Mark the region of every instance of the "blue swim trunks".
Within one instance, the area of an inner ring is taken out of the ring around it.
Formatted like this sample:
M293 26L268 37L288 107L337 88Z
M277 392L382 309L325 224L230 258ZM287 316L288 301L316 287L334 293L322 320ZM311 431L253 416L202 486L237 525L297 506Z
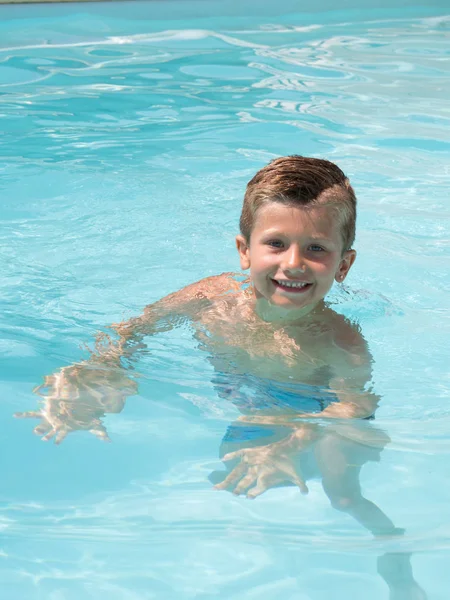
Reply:
M339 401L334 393L319 386L312 386L298 383L280 382L251 375L219 372L214 375L212 381L219 396L230 401L239 409L242 414L250 415L254 414L267 415L309 413L317 413L323 411L330 403ZM243 424L234 424L228 428L224 441L240 441L273 436L273 426Z

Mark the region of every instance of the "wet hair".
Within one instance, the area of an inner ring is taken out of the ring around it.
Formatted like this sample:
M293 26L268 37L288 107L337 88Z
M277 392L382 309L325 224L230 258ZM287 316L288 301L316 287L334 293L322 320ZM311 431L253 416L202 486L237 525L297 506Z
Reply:
M293 155L275 159L256 173L247 186L240 221L240 229L241 233L248 243L256 219L257 211L263 206L272 202L276 202L290 206L305 208L312 208L318 206L329 206L336 209L336 216L340 222L343 245L343 251L349 250L354 242L356 218L356 197L348 179L339 167L328 160Z

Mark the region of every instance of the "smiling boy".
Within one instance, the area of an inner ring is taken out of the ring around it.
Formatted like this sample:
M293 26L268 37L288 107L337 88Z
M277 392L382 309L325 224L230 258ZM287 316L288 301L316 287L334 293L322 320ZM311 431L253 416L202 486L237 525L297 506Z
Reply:
M108 344L87 361L63 368L60 372L45 379L50 392L41 411L20 414L43 419L35 431L48 439L56 434L58 442L74 429L89 429L100 437L107 437L99 418L106 412L120 412L127 396L135 393L136 388L122 364L122 358L135 352L144 337L170 329L186 319L192 324L217 373L215 380L219 394L234 402L250 420L280 417L280 411L294 417L367 418L374 414L378 398L365 389L371 378L371 358L364 340L357 328L326 305L324 299L335 281L343 282L357 256L352 247L355 233L356 201L354 192L343 172L330 161L299 156L276 158L256 174L247 186L240 222L240 233L236 239L242 270L249 270L249 277L242 282L242 276L228 273L203 279L146 307L141 316L113 326L119 337L118 342ZM84 417L78 409L74 419L69 404L83 397Z
M335 280L343 282L357 255L351 248L354 240L356 215L356 198L347 178L337 166L328 161L295 156L276 159L256 174L248 184L240 220L241 233L237 238L237 245L243 270L249 269L259 314L269 310L276 320L283 315L290 321L302 316L322 302Z
M109 439L100 418L107 412L121 412L127 397L136 393L137 387L121 361L143 347L144 338L189 321L215 370L214 383L218 394L238 407L243 416L229 427L219 452L228 470L210 473L216 488L255 498L273 487L295 484L306 494L308 478L321 477L324 491L336 509L347 513L376 536L398 536L403 534L377 505L363 496L359 479L362 466L369 460L377 460L389 437L367 422L342 420L372 417L379 400L367 387L371 379L371 356L359 330L327 305L324 299L335 281L344 282L357 254L352 248L355 232L356 196L343 172L330 161L294 156L278 158L259 171L247 186L236 242L242 270L249 270L249 277L228 273L204 279L147 306L141 316L113 326L120 340L100 344L89 360L65 368L46 378L44 401L40 410L16 415L41 419L34 432L59 444L70 431L85 429L103 439ZM378 558L378 571L388 585L392 599L411 598L426 600L426 595L413 578L409 553L387 553ZM324 422L310 419L317 417L334 419Z

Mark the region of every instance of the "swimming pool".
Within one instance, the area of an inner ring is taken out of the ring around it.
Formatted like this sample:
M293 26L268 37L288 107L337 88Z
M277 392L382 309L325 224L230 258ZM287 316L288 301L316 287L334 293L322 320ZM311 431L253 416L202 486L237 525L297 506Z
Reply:
M398 556L410 557L414 576L427 597L400 590L395 598L446 600L450 585L449 560L450 485L447 480L450 439L448 321L448 246L450 17L443 1L426 7L414 2L381 3L363 10L348 1L338 12L325 2L310 10L301 2L285 2L282 9L249 2L154 2L58 6L0 7L1 253L3 267L0 374L2 471L0 569L0 599L67 600L107 596L111 600L215 598L257 600L388 599L388 588L376 565L383 555L385 575ZM33 422L13 419L13 412L34 409L38 400L30 391L48 374L87 355L82 346L108 324L141 312L142 306L201 277L238 268L234 240L244 187L250 176L273 157L291 153L326 157L337 162L350 176L359 197L358 258L345 290L332 293L334 307L359 323L375 358L374 381L382 402L373 425L391 437L378 462L366 462L360 474L364 495L382 509L406 535L376 540L350 516L331 507L319 481L310 481L306 498L293 488L275 488L252 502L212 488L211 473L225 469L218 456L222 438L238 412L215 393L211 368L187 327L154 337L135 368L141 373L139 395L129 399L124 410L105 419L113 444L104 444L86 433L71 434L59 447L32 436Z

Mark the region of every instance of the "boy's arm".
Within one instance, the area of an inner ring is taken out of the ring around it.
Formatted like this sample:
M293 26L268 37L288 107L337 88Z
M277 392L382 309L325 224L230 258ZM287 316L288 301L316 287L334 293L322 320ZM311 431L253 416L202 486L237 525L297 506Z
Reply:
M371 390L373 358L367 344L358 327L351 323L343 316L335 313L331 321L334 333L333 341L328 353L328 357L333 375L329 383L329 389L336 395L337 401L329 404L324 410L319 413L308 415L308 417L319 417L343 419L363 419L373 416L381 399Z
M307 413L292 413L284 415L242 415L238 420L244 422L267 424L287 424L292 423L300 419L308 418L352 419L365 419L373 416L379 403L380 399L375 393L361 389L352 389L344 379L340 378L332 381L336 387L330 390L336 394L337 402L332 402L323 410L319 412Z
M321 416L325 417L350 419L355 418L363 419L373 416L378 406L380 399L371 389L373 359L365 340L357 330L347 325L337 333L334 343L333 360L332 366L334 374L329 384L330 390L335 393L338 401L333 402L322 411Z
M170 330L186 320L195 320L201 309L210 304L210 294L206 293L211 286L206 287L208 278L190 285L165 297L158 301L145 307L142 315L119 323L114 323L110 327L118 336L118 340L113 341L105 334L100 334L97 338L95 350L90 357L89 362L107 364L120 367L122 358L129 358L137 351L145 347L142 341L143 337L157 334Z
M372 378L371 357L368 355L363 357L358 356L355 364L351 362L341 361L334 365L336 375L330 380L329 387L330 391L336 395L336 401L331 403L323 410L317 413L303 414L298 416L313 418L361 419L369 418L373 416L378 406L380 400L379 396L374 393L370 390L370 385Z
M121 359L130 357L145 346L142 342L143 337L163 332L168 331L186 321L195 321L199 318L201 311L211 305L214 299L227 291L237 291L240 287L239 282L235 280L232 273L225 273L220 275L208 277L185 287L145 307L143 314L123 322L113 324L109 327L119 336L117 341L113 341L105 334L100 334L97 338L96 348L87 362L92 363L102 363L106 365L121 367Z
M21 418L40 418L41 422L35 429L36 433L47 439L54 437L58 443L70 432L76 430L87 430L104 439L108 437L100 419L107 413L119 413L123 408L127 397L137 393L137 384L130 376L128 369L122 364L122 359L132 357L135 352L145 347L142 341L143 337L172 329L181 322L191 319L196 321L203 307L210 305L214 296L224 291L233 279L227 274L209 278L188 286L146 307L142 315L112 326L120 338L115 341L105 334L98 336L95 347L89 359L64 367L54 374L46 377L45 383L34 390L43 397L40 410L18 413L14 416Z
M353 388L354 381L347 382L344 378L335 378L330 385L331 389L337 396L338 402L333 402L322 411L320 413L307 415L313 417L322 417L348 419L363 419L373 416L378 406L380 399L377 395L370 391L364 391L363 388L367 381L361 381L361 388Z
M253 415L239 417L243 421L270 424L289 423L301 418L364 419L373 416L381 398L370 390L370 386L372 379L372 366L373 360L365 341L359 333L350 332L354 335L348 343L343 340L329 351L328 358L334 375L329 382L329 390L335 394L337 400L332 402L322 411L311 413L299 413L291 415L269 416L261 416Z
M244 444L249 442L244 440L240 448L222 456L222 461L238 460L223 481L215 486L219 490L228 490L236 494L246 494L248 498L254 498L271 488L289 482L296 484L304 494L308 490L302 474L300 455L314 445L317 459L317 447L321 455L322 441L325 441L325 449L329 448L331 441L334 455L325 455L328 477L331 473L338 479L345 478L345 469L350 466L345 451L339 450L348 446L348 441L359 444L371 449L371 454L376 456L391 441L385 432L370 425L362 425L355 422L341 420L324 423L295 422L289 425L288 433L278 441L267 444L264 438L251 440L251 444L247 448ZM322 477L324 465L319 465Z

